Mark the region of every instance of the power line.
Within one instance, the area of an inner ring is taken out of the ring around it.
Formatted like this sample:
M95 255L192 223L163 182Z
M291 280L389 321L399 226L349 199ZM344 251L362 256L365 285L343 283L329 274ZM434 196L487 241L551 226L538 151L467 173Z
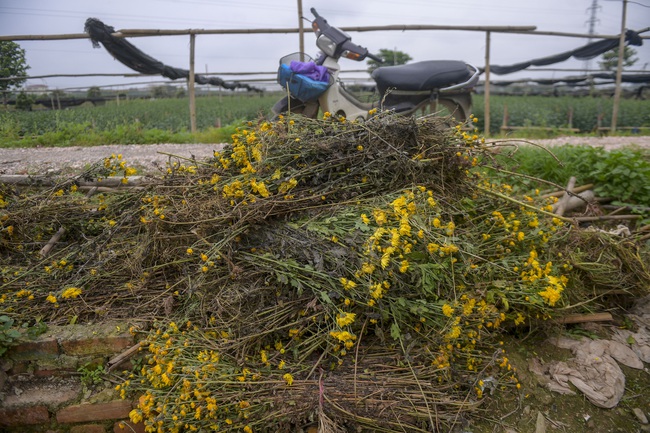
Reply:
M198 24L204 25L225 24L252 24L248 21L235 21L231 19L225 20L201 20L194 17L190 18L173 17L149 15L142 15L107 13L103 13L84 11L56 9L38 9L18 7L10 7L0 6L0 10L3 14L8 15L41 16L45 16L51 18L87 18L91 15L100 15L105 18L123 21L140 22L167 23L180 24L187 23L187 27L194 27Z

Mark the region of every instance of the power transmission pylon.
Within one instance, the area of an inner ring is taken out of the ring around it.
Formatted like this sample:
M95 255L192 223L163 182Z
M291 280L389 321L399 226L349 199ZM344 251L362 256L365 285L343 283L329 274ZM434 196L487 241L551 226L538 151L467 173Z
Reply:
M590 18L585 22L589 25L589 29L588 33L590 36L587 43L591 43L593 38L592 37L595 33L595 29L596 23L600 21L597 17L597 13L600 8L598 4L598 0L592 0L591 6L587 8L587 12L590 14ZM591 67L591 60L586 60L584 64L585 73L589 71Z

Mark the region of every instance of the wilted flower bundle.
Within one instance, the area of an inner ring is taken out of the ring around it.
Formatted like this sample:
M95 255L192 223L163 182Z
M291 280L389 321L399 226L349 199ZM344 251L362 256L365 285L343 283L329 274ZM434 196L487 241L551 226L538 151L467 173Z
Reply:
M501 333L549 318L557 307L566 305L573 263L558 249L569 230L564 220L549 215L550 199L514 197L509 185L495 184L479 172L482 156L490 152L469 124L449 128L446 119L431 117L416 119L382 113L361 124L329 116L321 120L293 117L241 128L233 137L233 144L204 161L182 158L170 162L164 177L141 189L124 189L86 197L69 188L60 196L49 195L42 208L63 213L66 224L77 228L47 260L37 258L35 250L22 250L23 262L4 262L4 305L12 306L21 290L34 290L34 306L58 321L72 313L85 320L107 315L138 317L157 325L144 333L146 353L144 366L129 374L118 389L123 397L139 397L130 419L144 422L148 431L181 431L231 429L246 431L280 430L316 419L379 430L422 431L452 424L460 411L472 409L485 395L484 390L518 389L518 378L499 342ZM20 200L3 195L4 228L1 247L15 252L38 232L41 240L56 229L17 209ZM31 289L37 280L42 290ZM53 295L56 305L44 299Z
M216 155L217 172L202 178L218 191L239 216L256 220L244 230L236 229L228 286L210 294L216 298L203 301L213 306L207 327L171 332L164 327L149 335L149 363L141 372L145 385L129 381L127 389L149 392L149 398L132 412L133 420L143 419L153 432L160 420L178 430L234 427L261 431L305 422L310 414L373 428L450 422L459 411L470 408L483 397L486 379L504 389L518 389L518 379L497 339L502 326L516 327L534 319L547 318L566 287L566 261L552 256L546 245L565 223L534 211L549 204L545 202L523 206L483 193L480 188L507 195L507 186L492 185L468 172L483 151L478 140L457 129L448 129L430 118L418 122L386 116L362 125L335 120L315 121L295 118L239 132L232 147ZM385 418L373 417L367 402L350 412L336 403L342 399L365 399L378 390L378 377L389 391L371 407L395 407ZM209 257L226 258L229 251L221 247L207 252ZM167 371L168 384L161 382L156 370ZM186 397L190 386L197 387L193 398ZM434 421L429 405L439 408ZM383 372L391 371L391 386ZM230 227L240 227L241 221L232 221ZM159 410L150 410L154 400Z

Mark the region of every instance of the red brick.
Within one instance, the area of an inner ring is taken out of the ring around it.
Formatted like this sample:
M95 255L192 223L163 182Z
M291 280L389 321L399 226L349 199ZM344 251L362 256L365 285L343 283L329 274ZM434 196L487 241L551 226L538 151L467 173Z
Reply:
M106 429L103 425L95 424L87 424L85 425L79 425L75 426L70 429L69 433L106 433Z
M22 342L8 350L6 356L14 360L32 360L56 357L59 353L59 349L57 340L53 338L44 339L33 341L28 341Z
M19 375L27 373L30 373L32 368L31 361L24 361L22 362L14 362L12 367L9 371L9 376L15 375Z
M47 407L42 405L40 406L22 407L10 408L0 408L0 426L8 427L12 426L31 425L47 423L50 421L50 416Z
M116 419L126 419L132 408L131 402L124 400L116 400L107 403L89 404L81 404L66 407L57 412L56 417L58 423L72 423L94 421Z
M52 376L61 377L67 377L72 376L77 374L77 370L67 369L46 369L36 368L34 372L34 376L39 377L54 377Z
M113 429L113 433L145 433L145 427L143 423L139 423L135 424L130 421L119 421L114 424Z
M61 345L64 352L69 355L80 356L102 354L117 354L131 347L134 343L133 336L128 335L108 336L102 336L84 339L72 340L62 340Z

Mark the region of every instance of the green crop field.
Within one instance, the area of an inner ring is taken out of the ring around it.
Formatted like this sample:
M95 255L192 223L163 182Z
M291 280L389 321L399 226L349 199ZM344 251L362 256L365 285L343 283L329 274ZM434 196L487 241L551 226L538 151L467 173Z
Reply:
M592 132L597 128L599 115L601 118L601 126L610 126L613 100L609 98L599 97L579 97L565 96L557 97L535 96L491 96L490 101L490 129L493 133L498 131L503 123L504 112L507 106L508 126L533 126L555 128L568 127L571 112L571 126L578 129L582 132ZM647 100L635 99L622 99L619 108L617 125L621 127L650 127L650 104ZM478 128L484 130L484 95L473 95L474 114L479 118Z
M62 110L0 111L0 147L56 146L176 142L211 142L228 140L233 129L232 125L269 116L271 107L281 97L281 93L253 94L243 93L197 97L196 104L198 134L190 134L189 103L187 98L125 100L118 102L112 101L100 106L81 106ZM584 133L592 133L597 126L598 116L602 117L602 125L608 126L611 121L612 100L605 98L578 97L508 96L492 96L491 101L491 132L496 134L503 123L504 111L507 107L508 125L521 127L532 126L552 128L562 128L570 125ZM650 127L650 108L647 101L624 99L620 104L618 127L643 127L642 133ZM484 127L484 100L482 95L474 95L474 113L479 119L478 126L481 131ZM219 129L216 125L231 126Z
M18 111L0 112L0 146L5 147L25 145L82 145L146 143L179 140L183 142L203 141L201 135L193 137L189 134L190 125L189 102L187 98L141 99L116 102L112 101L100 106L82 106L60 110ZM203 132L214 130L217 124L228 125L269 115L271 107L282 96L278 94L246 94L198 97L196 101L197 129ZM204 137L208 140L214 137Z

